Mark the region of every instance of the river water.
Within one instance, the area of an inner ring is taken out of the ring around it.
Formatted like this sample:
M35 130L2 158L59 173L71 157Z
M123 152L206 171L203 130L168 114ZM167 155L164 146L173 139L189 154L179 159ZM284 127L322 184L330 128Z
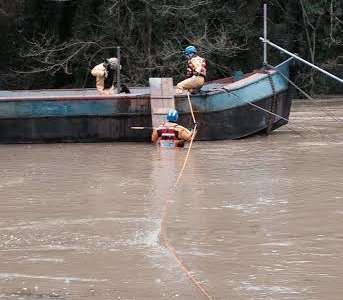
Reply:
M213 299L284 299L343 300L343 167L342 163L343 129L343 101L334 101L329 99L316 105L303 101L296 102L292 112L291 123L268 136L258 136L236 141L198 142L194 144L184 173L177 187L173 188L187 151L161 151L152 145L140 143L18 145L0 145L0 299L147 299L208 299L189 279L161 238L160 233L163 222L170 243L185 266ZM334 113L336 120L328 115Z

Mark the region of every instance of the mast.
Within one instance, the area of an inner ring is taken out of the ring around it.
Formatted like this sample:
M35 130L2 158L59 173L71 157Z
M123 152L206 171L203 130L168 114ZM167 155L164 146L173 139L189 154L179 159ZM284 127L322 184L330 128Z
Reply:
M318 66L311 63L302 58L295 54L275 44L268 40L267 27L267 0L264 0L264 14L263 12L264 18L264 34L263 32L264 38L260 37L260 39L263 43L263 65L266 66L268 65L267 53L267 49L268 45L269 45L274 48L279 50L284 53L309 66L337 81L341 83L343 83L343 79L338 77L323 69Z
M121 63L121 57L120 48L118 45L117 50L117 58L118 62L117 73L117 94L120 94L121 87L120 86L121 82L120 84L120 79Z
M301 62L315 69L337 81L341 83L343 83L343 79L342 79L319 67L309 62L295 54L290 52L283 48L275 44L270 41L260 37L260 40L264 43L266 43L273 47L296 59Z
M264 40L263 47L264 45L263 54L263 64L265 67L268 63L267 56L267 1L264 1L263 7L264 7L264 26Z

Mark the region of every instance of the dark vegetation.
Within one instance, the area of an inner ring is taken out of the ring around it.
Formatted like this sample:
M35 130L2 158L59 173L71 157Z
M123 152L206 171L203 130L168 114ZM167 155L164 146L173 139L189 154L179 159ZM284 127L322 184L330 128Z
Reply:
M250 71L261 66L262 56L262 45L258 38L262 35L262 1L254 0L191 0L185 1L172 0L0 0L0 89L34 89L38 88L85 87L94 86L94 80L90 75L90 69L105 58L116 55L116 46L122 46L123 81L130 86L146 84L150 76L173 76L176 83L183 75L185 70L182 49L189 44L195 44L209 63L209 80L231 75L234 70ZM343 0L269 0L269 37L272 41L341 76L343 75ZM304 66L298 66L296 74L296 81L310 92L325 93L339 91L338 84ZM269 54L270 63L277 63L286 57L277 51L270 49Z

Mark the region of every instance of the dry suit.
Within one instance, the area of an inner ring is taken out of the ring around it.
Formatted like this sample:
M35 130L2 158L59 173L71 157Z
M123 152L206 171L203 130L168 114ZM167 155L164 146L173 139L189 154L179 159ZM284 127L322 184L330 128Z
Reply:
M113 84L115 73L115 72L119 66L118 67L118 62L117 58L109 58L111 59L107 59L104 63L99 64L92 69L91 73L95 78L96 76L96 87L98 91L102 94L107 94L107 95L116 93Z
M188 60L187 72L186 77L188 78L184 80L177 84L177 93L181 93L186 90L190 91L192 93L198 92L201 88L204 85L207 71L207 64L205 59L199 56L195 56Z
M172 122L166 122L161 124L158 128L154 129L151 138L153 143L159 142L160 146L167 148L183 147L185 142L191 140L193 134L189 130L182 126Z

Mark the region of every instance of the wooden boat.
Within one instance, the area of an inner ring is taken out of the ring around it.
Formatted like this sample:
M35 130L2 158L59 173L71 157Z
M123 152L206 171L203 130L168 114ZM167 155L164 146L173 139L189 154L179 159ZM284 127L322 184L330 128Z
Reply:
M150 130L137 131L130 127L135 126L152 127L150 96L149 88L133 88L130 94L123 94L111 96L102 96L94 89L52 90L26 91L0 91L0 143L64 142L136 141L150 141ZM237 139L265 131L271 131L287 123L291 106L291 99L288 82L290 59L276 66L276 70L262 71L251 73L238 80L227 78L211 82L205 85L200 93L192 96L192 103L198 125L197 140ZM187 95L175 95L175 108L180 112L180 119L179 123L189 128L193 127ZM273 111L272 115L265 111Z

